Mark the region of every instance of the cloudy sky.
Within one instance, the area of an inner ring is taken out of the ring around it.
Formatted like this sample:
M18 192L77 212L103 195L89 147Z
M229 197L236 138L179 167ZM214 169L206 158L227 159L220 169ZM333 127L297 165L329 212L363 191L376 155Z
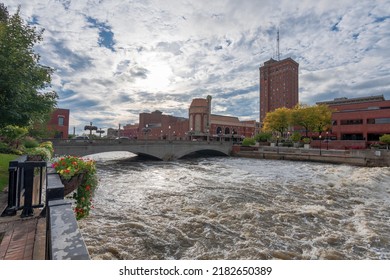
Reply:
M272 57L276 58L276 33L280 29L280 48L281 58L291 57L299 63L299 98L301 103L310 104L339 97L351 97L383 95L390 100L390 0L326 0L283 0L225 0L148 0L144 1L128 0L2 0L12 14L20 4L22 17L31 24L45 29L43 41L37 46L37 51L41 56L41 63L56 69L51 86L59 93L58 107L71 109L71 127L82 133L83 127L91 121L97 126L103 128L138 122L139 113L157 110L177 116L187 117L189 104L193 98L205 98L208 94L213 96L212 110L214 114L237 116L242 120L259 119L259 66Z

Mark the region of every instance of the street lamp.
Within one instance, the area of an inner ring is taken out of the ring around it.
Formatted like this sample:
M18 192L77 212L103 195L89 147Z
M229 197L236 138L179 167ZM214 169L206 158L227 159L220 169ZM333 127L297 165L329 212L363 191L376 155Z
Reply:
M319 135L320 145L320 157L322 155L321 150L321 141L322 137L323 136Z
M90 132L90 140L92 140L92 131L95 130L95 132L98 128L97 127L92 125L92 122L90 122L90 125L86 125L84 128L84 130L89 130Z
M328 150L329 137L329 133L327 130L326 135L326 141L327 145L326 149Z
M171 127L169 124L168 130L169 128L168 136L168 140L169 142L171 138L170 133Z
M279 135L277 135L277 144L276 142L277 148L277 154L279 154Z
M104 134L106 132L100 128L100 129L95 131L98 133L99 133L99 137L101 138L101 134Z

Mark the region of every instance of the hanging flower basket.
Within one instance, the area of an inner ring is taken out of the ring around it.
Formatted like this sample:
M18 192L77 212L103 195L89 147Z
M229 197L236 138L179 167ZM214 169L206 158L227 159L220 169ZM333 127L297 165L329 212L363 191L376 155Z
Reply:
M75 175L69 179L66 179L62 177L60 177L63 185L64 185L64 196L68 195L69 194L75 190L82 184L85 174L86 173L81 173Z
M62 182L64 186L64 194L65 196L73 192L73 199L75 199L75 206L74 210L77 218L78 219L88 216L91 208L93 208L92 203L92 195L97 185L96 166L94 160L85 159L72 156L66 156L57 159L53 162L52 166L60 176Z

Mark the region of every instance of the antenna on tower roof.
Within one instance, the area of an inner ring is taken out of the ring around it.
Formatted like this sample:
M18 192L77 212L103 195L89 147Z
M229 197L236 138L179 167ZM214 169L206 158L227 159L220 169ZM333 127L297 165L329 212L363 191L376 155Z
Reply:
M279 33L279 29L278 27L277 34L277 60L280 61L280 42Z

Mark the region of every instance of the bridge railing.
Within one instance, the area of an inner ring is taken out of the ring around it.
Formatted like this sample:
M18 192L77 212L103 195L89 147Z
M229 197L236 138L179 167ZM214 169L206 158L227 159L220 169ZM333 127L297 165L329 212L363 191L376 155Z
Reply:
M16 215L17 211L22 210L21 217L25 217L32 216L34 212L33 208L41 208L45 205L42 202L42 196L43 186L46 175L46 161L28 161L26 154L9 163L9 173L8 196L8 201L7 206L1 216L11 216Z

